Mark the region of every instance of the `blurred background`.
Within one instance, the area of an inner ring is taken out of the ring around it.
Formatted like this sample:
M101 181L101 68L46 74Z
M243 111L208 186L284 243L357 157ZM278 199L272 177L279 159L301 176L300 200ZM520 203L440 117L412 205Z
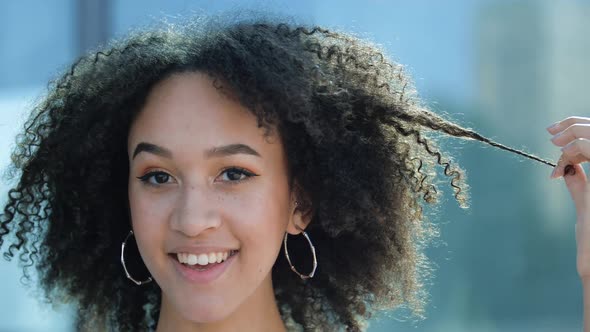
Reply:
M553 161L559 157L559 150L550 143L545 127L569 115L587 116L590 102L590 1L560 0L531 1L483 0L430 1L336 0L313 1L131 0L44 0L0 1L0 168L7 166L14 138L26 114L45 92L48 81L63 72L80 54L115 37L123 36L132 29L166 20L170 22L195 13L217 14L224 10L236 8L266 10L294 16L302 21L353 32L383 46L391 58L405 65L413 77L420 95L432 109L501 143L530 152ZM575 269L574 208L562 180L549 180L551 167L475 142L449 138L441 143L467 171L472 197L470 210L461 210L454 201L449 187L443 184L443 205L431 217L441 228L441 238L427 252L437 268L429 287L431 296L425 321L405 322L396 312L380 315L371 322L370 332L401 331L580 331L582 327L582 290ZM52 308L39 302L34 287L24 287L20 281L21 273L15 262L0 261L0 331L72 331L72 306ZM1 182L0 193L6 193L10 183ZM1 203L7 194L0 194Z

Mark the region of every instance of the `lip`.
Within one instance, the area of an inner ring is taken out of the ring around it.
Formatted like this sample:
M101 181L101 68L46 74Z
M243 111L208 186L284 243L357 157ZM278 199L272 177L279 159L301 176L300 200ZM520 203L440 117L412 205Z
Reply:
M188 253L197 255L201 254L205 254L221 252L225 252L238 251L238 249L225 247L215 246L201 246L197 247L193 246L181 246L173 249L168 253L172 254L183 253Z
M203 271L195 270L187 267L182 264L176 259L168 255L169 259L173 261L173 264L176 270L183 278L192 283L207 284L212 282L219 278L230 266L238 255L240 252L236 252L233 256L228 257L228 259L221 263L215 265L208 269Z

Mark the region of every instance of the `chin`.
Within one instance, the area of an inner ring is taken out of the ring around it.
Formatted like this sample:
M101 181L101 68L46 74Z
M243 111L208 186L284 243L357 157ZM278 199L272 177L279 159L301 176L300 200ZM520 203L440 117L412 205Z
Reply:
M200 305L198 306L194 305L187 308L179 308L184 318L190 321L197 323L210 323L223 320L229 316L230 316L234 309L233 307L229 307L226 305Z

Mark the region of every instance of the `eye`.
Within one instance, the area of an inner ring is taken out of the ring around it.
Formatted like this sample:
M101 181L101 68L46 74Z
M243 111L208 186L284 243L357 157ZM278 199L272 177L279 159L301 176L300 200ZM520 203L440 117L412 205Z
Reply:
M257 175L246 170L242 168L235 167L231 167L226 169L221 173L220 178L221 176L221 181L229 182L233 182L235 183L243 181L249 179L250 177L257 176Z
M151 171L153 172L149 172L142 176L138 177L137 178L147 185L156 186L162 185L167 183L172 179L173 179L171 175L165 172L161 171Z

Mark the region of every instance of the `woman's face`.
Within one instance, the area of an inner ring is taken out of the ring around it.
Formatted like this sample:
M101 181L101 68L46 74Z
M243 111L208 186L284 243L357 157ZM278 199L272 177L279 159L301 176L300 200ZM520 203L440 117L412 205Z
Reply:
M132 125L128 139L128 148L130 165L129 196L133 230L143 261L162 290L162 307L172 308L185 319L195 322L207 322L223 319L243 305L251 304L264 287L272 289L270 272L279 252L285 231L295 232L291 224L296 221L295 204L288 183L286 158L280 141L275 134L265 138L263 129L257 127L256 117L238 103L227 98L213 87L209 77L200 73L175 74L156 85L150 94L144 107Z

